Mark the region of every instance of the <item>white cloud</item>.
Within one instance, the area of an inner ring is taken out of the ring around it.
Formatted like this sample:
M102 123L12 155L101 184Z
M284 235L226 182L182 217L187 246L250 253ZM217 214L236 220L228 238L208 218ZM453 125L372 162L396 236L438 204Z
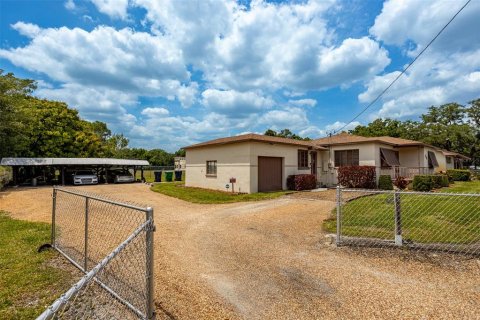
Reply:
M163 117L169 115L169 110L163 107L149 107L142 110L141 114L152 118L155 117Z
M134 5L147 9L146 18L151 22L153 32L170 39L184 54L187 60L203 71L206 79L219 89L231 89L239 91L273 89L284 87L294 91L317 90L346 84L365 79L381 71L390 61L385 50L370 38L348 39L336 44L333 30L327 29L326 12L335 1L308 1L304 3L289 3L275 4L258 1L252 2L248 10L236 3L227 1L201 1L192 6L191 2L134 0Z
M293 107L288 107L283 109L277 110L273 110L269 111L262 116L258 119L258 123L272 129L276 130L280 130L286 128L293 130L299 130L309 125L309 121L306 114L305 110L301 108Z
M21 34L30 38L33 38L40 34L41 30L37 25L20 21L11 26L14 30L18 31Z
M65 0L64 6L67 10L71 10L71 11L76 9L76 6L73 0L67 0L66 2Z
M125 20L128 17L127 12L128 4L128 0L90 0L97 8L101 12L113 18Z
M478 97L480 85L480 40L478 30L480 30L480 2L473 0L434 43L396 83L392 86L382 98L380 110L370 115L370 119L381 117L400 118L413 117L422 113L431 105L438 105L454 101L464 103L474 98ZM376 38L389 44L400 46L411 57L424 47L460 7L464 3L448 1L387 1L384 5L382 12L375 20L375 25L369 30ZM360 102L367 103L371 101L386 88L389 83L398 75L400 71L394 71L374 78L367 83L365 91L359 95Z
M225 90L207 89L202 94L202 102L206 107L215 112L223 114L227 114L233 116L245 116L271 107L275 104L271 98L262 96L259 92L239 92L232 90Z
M317 103L317 100L313 99L301 99L297 100L289 100L288 103L299 107L315 107Z

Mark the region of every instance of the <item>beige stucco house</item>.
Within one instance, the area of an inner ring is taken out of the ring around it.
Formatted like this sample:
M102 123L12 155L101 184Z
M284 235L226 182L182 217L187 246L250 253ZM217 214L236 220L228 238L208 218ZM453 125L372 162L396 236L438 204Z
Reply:
M390 175L394 178L400 176L410 179L419 174L427 174L444 171L451 167L450 159L454 164L459 155L416 141L390 137L363 137L342 133L337 135L310 141L303 141L253 134L248 134L218 139L201 143L186 147L186 186L250 193L286 189L286 179L288 175L307 173L315 174L320 186L333 186L337 184L337 168L343 166L358 165L373 166L377 167L377 178L381 175Z

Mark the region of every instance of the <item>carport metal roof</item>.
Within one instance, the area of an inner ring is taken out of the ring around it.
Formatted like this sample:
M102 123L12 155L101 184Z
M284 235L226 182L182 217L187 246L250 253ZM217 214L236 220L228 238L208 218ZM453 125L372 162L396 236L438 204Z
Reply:
M110 158L3 158L0 163L0 165L9 166L51 166L74 165L83 165L116 166L150 166L149 162L145 160L115 159Z

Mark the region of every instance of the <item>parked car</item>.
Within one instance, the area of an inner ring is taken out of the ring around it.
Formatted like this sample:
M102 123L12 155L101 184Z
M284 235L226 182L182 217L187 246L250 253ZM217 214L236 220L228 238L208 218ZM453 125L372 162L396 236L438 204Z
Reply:
M133 182L135 181L134 177L129 170L109 170L107 174L107 178L109 182L118 183L124 183Z
M87 170L83 170L79 171L75 171L72 175L73 177L73 181L74 185L98 184L98 177L93 171Z

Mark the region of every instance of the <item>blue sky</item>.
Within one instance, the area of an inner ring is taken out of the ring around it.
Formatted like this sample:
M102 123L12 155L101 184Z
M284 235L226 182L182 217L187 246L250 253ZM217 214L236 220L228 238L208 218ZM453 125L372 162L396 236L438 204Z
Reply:
M131 146L173 150L196 142L247 132L263 132L268 128L276 129L289 128L299 134L315 138L342 127L370 102L426 44L462 5L463 1L406 0L402 1L359 0L337 1L213 1L81 0L0 0L0 68L19 76L38 80L37 96L64 101L78 110L84 119L105 121L113 131L129 136ZM430 106L454 101L465 103L480 96L480 0L473 0L438 40L376 105L347 128L381 117L415 119Z

